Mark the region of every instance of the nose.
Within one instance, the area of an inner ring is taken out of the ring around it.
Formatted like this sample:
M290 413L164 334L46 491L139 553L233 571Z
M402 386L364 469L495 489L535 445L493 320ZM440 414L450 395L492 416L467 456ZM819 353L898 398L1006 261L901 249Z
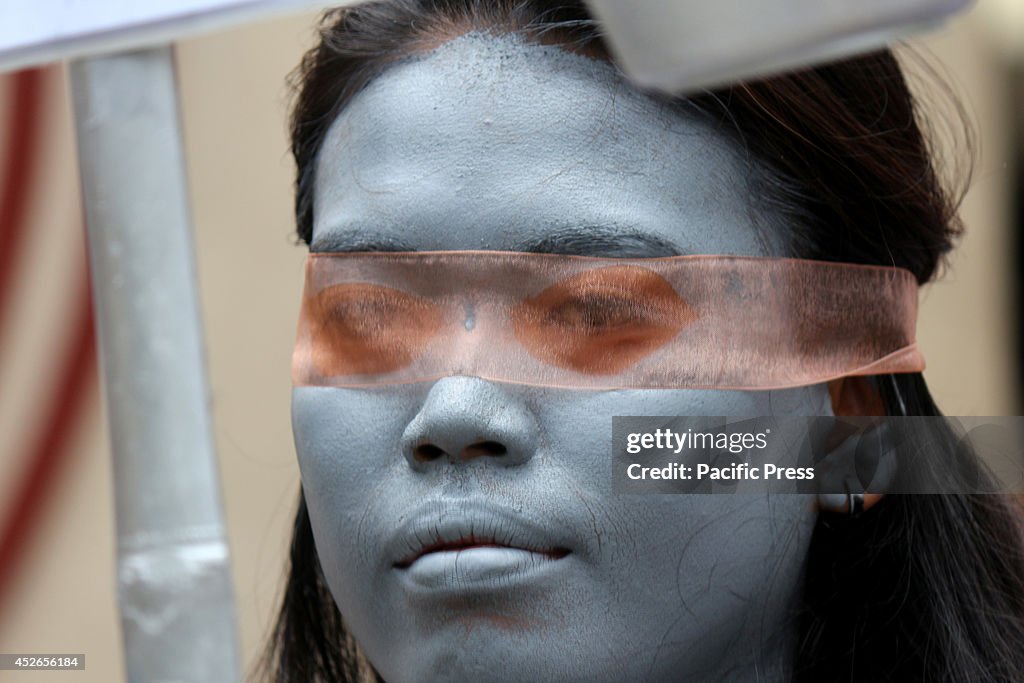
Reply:
M535 417L520 397L498 385L478 378L464 377L447 377L436 382L429 391L422 407L403 432L401 445L404 456L413 469L423 471L441 462L462 462L483 458L496 465L507 466L522 465L531 459L537 447L539 434Z

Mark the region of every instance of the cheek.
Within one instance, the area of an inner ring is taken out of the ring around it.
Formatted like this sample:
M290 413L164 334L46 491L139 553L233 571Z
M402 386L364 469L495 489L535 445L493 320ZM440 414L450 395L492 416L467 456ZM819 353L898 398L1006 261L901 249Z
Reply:
M671 628L680 640L697 639L709 633L733 633L755 611L774 624L783 620L800 585L801 572L816 517L811 496L701 495L623 495L613 493L610 445L612 416L748 416L773 414L812 415L830 414L827 388L823 385L785 391L763 392L693 391L626 391L552 396L548 393L535 402L551 467L562 480L574 482L576 496L584 503L603 537L593 563L593 579L613 595L629 596L628 604L614 607L625 612L635 624L650 622L662 630Z
M747 495L667 495L629 497L636 499L617 501L610 511L619 519L611 529L620 528L622 545L605 565L618 581L634 585L633 595L646 595L657 609L678 615L680 609L693 613L701 629L712 623L726 623L721 614L764 604L767 584L773 583L781 594L796 588L816 516L809 496L790 495L770 497Z
M820 385L777 391L752 392L703 390L631 390L601 392L569 392L537 389L530 393L530 404L543 431L544 448L556 454L553 464L567 468L586 478L597 491L611 481L611 452L612 418L618 416L731 416L742 417L776 415L811 416L832 414L827 385Z
M656 501L647 496L632 504L619 504L614 510L621 533L611 541L622 545L606 558L601 582L610 595L622 596L612 608L623 612L625 627L642 632L649 641L665 636L670 641L687 645L662 655L674 660L672 668L694 672L715 670L735 652L736 643L770 642L786 635L789 615L799 600L804 565L816 516L805 496L789 496L773 499L719 495L667 495Z
M364 523L384 496L398 495L395 490L407 468L399 448L400 438L415 399L400 392L382 393L318 387L294 388L292 398L292 419L294 439L304 494L321 562L328 577L344 578L360 571L372 569L372 561L364 550L379 544L372 527Z
M349 499L357 483L368 477L380 478L381 469L388 466L390 460L398 461L397 447L402 428L404 411L398 402L370 392L318 387L305 387L292 390L292 421L295 444L306 497L325 495ZM389 459L388 454L397 456Z

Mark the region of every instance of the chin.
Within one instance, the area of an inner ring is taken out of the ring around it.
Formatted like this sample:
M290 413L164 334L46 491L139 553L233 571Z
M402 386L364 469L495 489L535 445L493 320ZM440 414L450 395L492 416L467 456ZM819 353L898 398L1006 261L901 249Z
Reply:
M439 682L486 683L493 682L516 683L592 682L634 680L648 680L641 676L631 676L613 667L596 666L563 634L532 632L526 627L509 623L500 617L475 616L454 619L448 628L439 629L433 635L400 647L401 656L383 658L376 668L387 683Z
M386 635L387 642L377 643L380 651L363 647L372 664L387 683L451 682L616 683L623 681L678 681L682 672L690 670L686 663L670 656L669 652L658 647L631 641L625 634L604 633L615 619L602 619L599 614L571 617L558 610L538 607L539 617L516 615L490 607L465 607L434 619L417 618L403 624L411 630L392 630ZM679 656L679 648L673 648L673 653Z

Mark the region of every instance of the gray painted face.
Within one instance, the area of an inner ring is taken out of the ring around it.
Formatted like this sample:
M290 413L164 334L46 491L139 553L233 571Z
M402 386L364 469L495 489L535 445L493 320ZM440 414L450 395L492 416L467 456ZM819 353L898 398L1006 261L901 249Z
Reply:
M352 633L388 683L430 680L582 681L744 679L774 680L786 666L790 635L789 610L795 603L814 517L809 501L799 496L623 496L611 492L610 436L612 415L678 415L831 414L825 387L757 393L714 391L567 391L495 384L471 377L451 377L433 383L366 390L303 388L293 392L294 434L314 536L329 586ZM778 254L786 236L775 217L755 214L750 190L753 171L743 153L705 124L628 88L608 64L512 38L468 35L393 66L354 99L333 125L319 159L313 247L318 250L374 248L544 250L612 256L660 256L672 253ZM451 542L472 536L507 546L455 551Z

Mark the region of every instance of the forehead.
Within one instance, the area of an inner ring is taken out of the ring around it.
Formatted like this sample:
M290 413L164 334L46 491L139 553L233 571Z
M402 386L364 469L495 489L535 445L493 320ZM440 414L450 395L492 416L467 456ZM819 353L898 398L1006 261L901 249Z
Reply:
M553 47L527 43L512 35L471 34L449 41L432 52L391 65L350 102L330 128L317 160L313 242L343 248L345 240L398 244L411 249L522 249L553 234L597 232L621 236L646 235L686 253L767 253L779 242L766 217L754 215L751 198L754 164L736 144L699 116L631 89L611 65Z

